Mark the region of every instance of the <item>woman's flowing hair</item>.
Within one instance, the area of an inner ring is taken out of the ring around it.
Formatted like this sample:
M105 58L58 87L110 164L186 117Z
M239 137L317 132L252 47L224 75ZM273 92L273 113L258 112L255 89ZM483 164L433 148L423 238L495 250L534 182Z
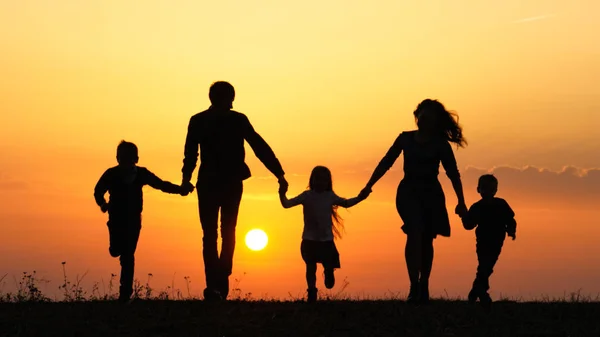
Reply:
M466 146L467 142L463 135L462 126L458 123L459 118L457 114L454 112L447 110L442 103L436 100L426 99L419 104L414 112L415 120L419 123L419 116L423 110L435 114L437 121L435 128L437 133L448 141L456 144L460 147Z

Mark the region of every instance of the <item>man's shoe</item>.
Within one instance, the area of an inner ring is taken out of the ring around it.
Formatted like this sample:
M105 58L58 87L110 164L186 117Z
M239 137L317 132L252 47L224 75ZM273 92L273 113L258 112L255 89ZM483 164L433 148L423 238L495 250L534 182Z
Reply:
M429 303L430 298L429 293L428 281L421 281L419 284L419 302L425 304Z
M480 304L486 312L489 312L491 310L492 302L493 302L490 296L487 292L485 292L479 296L480 302Z
M317 301L317 297L318 291L316 288L311 288L307 290L307 302L309 303L313 303Z
M204 291L204 300L207 301L221 301L222 299L222 297L219 291L217 290L206 288Z
M468 297L468 302L471 304L473 304L477 302L477 300L479 297L478 291L474 288L469 292Z

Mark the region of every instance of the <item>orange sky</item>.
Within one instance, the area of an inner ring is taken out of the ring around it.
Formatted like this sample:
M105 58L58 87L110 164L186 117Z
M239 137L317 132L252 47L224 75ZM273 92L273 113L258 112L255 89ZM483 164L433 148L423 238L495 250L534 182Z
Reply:
M470 145L456 153L465 181L468 204L477 200L473 187L479 173L494 169L500 179L501 193L516 209L520 232L517 242L508 242L491 282L494 293L528 297L579 290L600 294L599 249L594 244L599 236L600 168L599 102L600 94L600 23L594 18L600 7L596 1L506 1L499 3L441 0L412 3L393 1L307 1L296 3L265 1L176 2L154 1L38 1L0 1L0 34L4 48L0 56L0 110L3 116L0 133L0 276L35 269L51 280L50 292L60 280L60 262L66 260L73 274L89 270L88 285L118 270L118 262L107 255L106 218L93 203L92 190L101 173L114 163L115 147L122 138L136 142L140 148L141 164L165 179L179 182L184 138L189 116L208 107L207 88L214 80L230 80L237 89L235 108L245 113L279 156L290 179L290 195L301 192L313 165L324 164L332 168L337 192L348 197L358 192L399 131L413 128L412 110L423 97L437 98L458 112ZM233 276L246 275L239 286L246 292L276 296L301 293L305 289L299 245L302 222L300 209L282 210L277 200L275 182L249 151L248 162L255 176L246 183L239 224L238 243L249 229L260 226L271 236L267 250L256 253L239 244ZM374 296L406 291L407 280L402 252L405 238L399 229L401 223L392 203L402 161L377 186L369 199L345 214L348 234L339 243L343 266L337 279L348 278L350 293ZM156 288L165 287L174 278L183 289L183 276L190 275L196 293L202 289L201 231L198 223L195 196L183 198L147 190L143 232L138 252L138 277L152 272ZM436 257L432 283L433 294L465 295L475 270L473 233L465 232L453 216L453 237L436 241ZM450 188L446 189L449 208L457 201Z

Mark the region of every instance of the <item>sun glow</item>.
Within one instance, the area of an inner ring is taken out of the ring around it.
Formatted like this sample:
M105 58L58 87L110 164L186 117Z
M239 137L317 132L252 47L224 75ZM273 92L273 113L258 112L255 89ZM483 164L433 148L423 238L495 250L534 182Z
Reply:
M245 239L246 244L248 248L254 251L259 251L265 248L268 242L268 237L266 233L260 229L253 229L248 232Z

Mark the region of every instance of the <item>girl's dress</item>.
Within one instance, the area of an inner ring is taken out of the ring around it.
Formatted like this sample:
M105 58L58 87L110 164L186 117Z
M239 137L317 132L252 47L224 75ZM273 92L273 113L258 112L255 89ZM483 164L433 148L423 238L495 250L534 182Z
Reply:
M284 208L288 208L299 205L303 205L304 224L304 228L302 236L301 251L302 257L306 264L322 263L325 268L341 268L340 259L339 254L334 241L332 211L332 206L339 206L347 208L352 206L360 201L359 197L347 199L338 196L332 191L317 192L312 190L308 190L295 197L290 199L282 198L282 204Z
M445 201L445 196L438 177L440 162L444 168L448 177L452 181L459 180L460 176L452 149L449 142L445 140L422 142L416 140L417 131L409 131L400 134L379 164L377 169L386 171L390 169L403 150L404 152L404 177L398 186L396 200L396 208L404 223L402 229L406 234L420 232L425 236L434 238L438 235L449 237L451 232L449 219Z

